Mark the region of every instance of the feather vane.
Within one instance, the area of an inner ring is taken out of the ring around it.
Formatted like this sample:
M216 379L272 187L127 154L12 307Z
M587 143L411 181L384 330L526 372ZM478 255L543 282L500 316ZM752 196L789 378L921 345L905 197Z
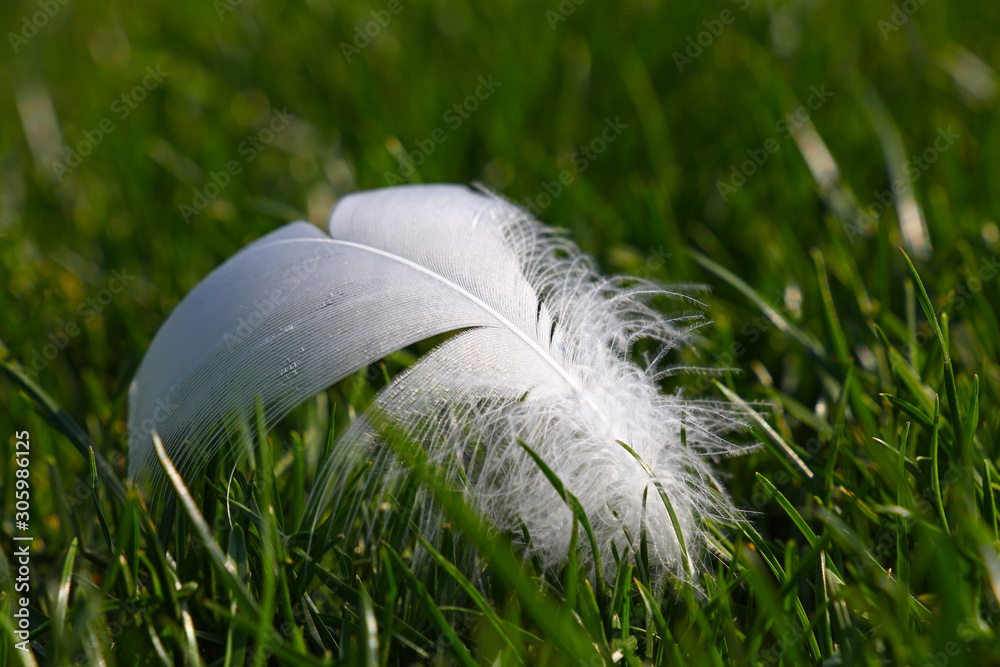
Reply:
M457 186L400 186L346 196L333 210L328 235L306 223L292 223L246 247L205 278L177 307L156 335L129 389L130 475L150 490L161 482L150 434L155 427L180 472L193 475L225 444L261 397L268 425L273 424L301 402L348 375L412 343L444 333L454 334L393 380L378 396L372 412L355 420L324 465L308 504L315 520L345 491L344 473L360 460L373 460L374 487L388 488L406 472L379 439L386 422L420 444L478 510L502 530L531 536L527 548L545 564L555 566L567 556L573 523L571 512L520 443L532 448L579 501L590 519L604 567L614 566L613 551L632 552L644 530L657 571L681 576L687 566L667 509L656 500L655 479L669 496L689 553L695 558L707 544L701 523L710 519L732 520L737 514L712 472L708 456L736 451L719 435L734 423L723 406L659 392L659 355L646 367L632 361L635 342L646 337L668 350L684 342L699 318L693 297L636 280L603 278L570 241L497 196ZM649 302L662 295L682 300L688 310L667 318ZM423 505L415 509L422 531L433 536L438 516ZM649 473L620 442L626 443L649 467ZM585 561L592 557L585 545L580 554Z

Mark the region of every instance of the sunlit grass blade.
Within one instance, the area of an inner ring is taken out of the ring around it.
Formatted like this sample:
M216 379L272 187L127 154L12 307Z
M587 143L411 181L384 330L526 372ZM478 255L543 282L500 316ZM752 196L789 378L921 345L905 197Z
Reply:
M67 620L67 615L75 562L78 549L77 539L73 539L63 562L62 573L59 582L56 605L50 618L57 658L63 646Z
M649 466L635 450L627 444L621 441L617 441L619 445L627 451L643 468L656 488L660 498L668 512L671 522L681 553L683 567L687 580L693 583L692 573L693 567L681 526L671 501L660 481L654 474Z
M301 436L297 433L292 433L291 437L292 441L293 457L291 488L290 492L292 504L285 515L291 520L286 520L286 529L290 532L296 532L301 528L301 524L304 517L304 503L307 492L306 487L306 459L305 444Z
M154 654L164 667L172 667L174 663L157 631L150 623L146 625L147 634L154 651Z
M204 664L199 651L197 634L194 626L194 622L188 607L188 602L182 603L182 625L184 634L182 643L185 656L185 664L189 667L200 667Z
M869 117L882 148L892 186L900 231L906 244L918 258L928 258L933 250L925 219L914 194L912 168L909 157L898 127L889 110L883 102L876 87L859 73L854 72L854 84L862 107ZM887 280L881 284L888 284Z
M205 522L190 492L180 475L174 467L166 452L158 434L154 430L152 437L154 447L160 462L191 523L223 584L230 593L234 595L247 611L257 616L261 610L236 576L236 565L220 549L209 526Z
M433 598L422 584L411 571L409 567L399 554L387 545L383 544L383 548L390 556L398 571L404 578L427 612L450 641L450 649L460 663L469 667L475 667L476 663L460 638L439 609Z
M970 465L973 459L974 447L974 443L979 424L980 406L980 382L978 374L974 374L969 402L969 411L963 431L965 437L961 445L961 454L964 465Z
M94 503L99 524L106 543L110 552L115 552L114 544L103 509L99 494L98 485L98 474L96 462L96 457L92 447L88 450L89 454L91 478L91 493Z
M781 507L804 536L811 546L815 547L819 539L800 514L770 480L762 474L757 473L756 477L758 481L765 489L769 495L773 496Z
M379 636L377 622L372 601L364 586L359 579L358 584L361 605L359 613L359 618L361 629L361 635L360 640L362 656L362 664L366 667L379 667Z
M633 564L628 560L623 559L619 566L614 586L611 603L611 609L615 612L622 609L621 618L621 624L623 637L627 637L629 634L630 601L631 596Z
M825 362L826 356L822 345L811 336L790 322L782 315L755 290L739 277L709 258L695 251L690 251L691 256L702 266L726 281L754 303L773 324L781 331L794 339L818 359Z
M963 432L963 419L958 399L953 366L951 360L949 339L946 334L947 324L947 316L942 314L940 323L927 292L914 265L905 252L901 250L912 278L917 288L917 298L940 343L944 365L944 378L951 422L954 433L954 443L959 444L964 443Z
M537 454L527 445L519 440L519 444L531 458L572 512L577 521L582 525L587 536L593 557L595 572L595 582L600 595L602 595L605 589L603 568L600 549L598 545L584 508L573 494L566 489L563 483L559 478Z
M576 610L582 622L590 637L597 641L597 646L607 646L608 637L602 612L593 588L586 578L579 587Z
M134 600L139 596L140 590L139 567L140 563L141 533L139 514L140 510L140 503L137 490L131 487L127 492L126 500L122 511L118 534L119 557L124 560L122 567L126 589L125 594L126 599Z
M934 415L932 427L931 454L932 467L931 470L931 480L935 503L938 514L945 532L950 532L948 521L945 509L940 480L939 449L939 444L940 440L939 435L940 401L936 396Z
M640 595L649 617L652 621L656 631L667 637L669 631L664 617L658 603L650 590L645 587L637 578L633 582Z
M907 358L910 365L915 368L919 368L921 363L920 354L920 346L918 345L917 334L916 295L913 280L908 278L904 283L905 320L908 335L907 338Z
M983 486L985 517L987 526L993 534L994 540L1000 542L1000 531L998 531L998 517L994 491L993 488L993 476L991 463L988 459L984 459L983 464Z
M260 535L261 547L259 569L261 573L261 584L258 617L259 626L257 636L267 636L274 624L274 618L277 607L277 589L276 582L281 550L275 507L275 498L273 478L273 466L264 417L263 402L258 398L255 405L257 445L254 450L257 457L257 469L255 473L256 488L259 492L257 500L261 520L256 524ZM251 656L254 667L263 665L266 657L262 651L254 651Z
M874 330L889 357L890 363L894 371L913 396L917 406L923 415L933 411L933 403L922 380L917 372L903 356L891 344L885 334L879 326L875 325Z
M715 381L715 384L723 394L753 420L754 424L766 435L765 442L769 442L776 450L782 460L793 474L802 473L808 479L812 479L814 474L793 449L756 410L734 392L721 383Z
M881 396L906 415L913 419L922 426L929 429L933 427L933 418L922 410L921 408L905 400L889 394L881 394Z
M504 623L496 613L491 605L469 580L429 542L421 536L418 536L419 541L431 556L459 585L472 602L480 611L507 646L513 651L515 656L520 660L519 652L520 648L510 637L504 627Z
M524 572L519 561L504 542L496 540L486 528L483 521L468 505L459 493L441 479L437 471L428 467L425 456L412 442L387 427L381 435L408 467L432 493L435 500L467 538L491 564L495 575L502 579L518 596L524 608L538 626L543 634L567 659L580 663L598 660L603 648L593 646L592 641L583 634L573 620L570 612L538 593L536 585Z

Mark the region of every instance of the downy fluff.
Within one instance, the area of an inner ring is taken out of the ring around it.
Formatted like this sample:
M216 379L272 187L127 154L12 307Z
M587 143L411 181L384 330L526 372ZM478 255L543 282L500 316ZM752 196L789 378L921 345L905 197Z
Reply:
M527 532L529 551L546 565L556 565L567 557L573 523L569 508L519 443L534 450L581 503L592 526L604 567L614 566L613 552L634 553L645 530L650 560L659 573L683 576L682 552L669 515L648 472L618 441L626 443L646 462L672 503L691 559L695 565L706 544L702 524L709 519L731 520L738 515L712 474L707 456L735 451L719 434L732 423L724 406L659 393L663 353L681 343L699 322L700 305L688 295L663 290L640 280L603 278L569 240L495 195L452 185L411 185L358 193L342 198L331 215L328 236L306 222L291 223L249 245L207 276L178 306L157 333L132 382L129 395L130 475L154 495L162 478L150 434L155 428L180 473L192 477L247 421L261 396L268 425L338 380L414 342L451 331L453 335L396 378L380 393L370 414L356 420L325 463L308 504L317 521L331 501L345 493L345 473L366 459L373 462L364 489L391 491L403 467L379 438L382 419L420 445L477 510L518 540ZM440 518L429 502L414 508L421 531L433 537ZM634 342L650 338L663 350L643 366L632 362ZM684 310L668 318L648 304L656 296L676 298ZM578 539L581 560L592 558L586 539Z

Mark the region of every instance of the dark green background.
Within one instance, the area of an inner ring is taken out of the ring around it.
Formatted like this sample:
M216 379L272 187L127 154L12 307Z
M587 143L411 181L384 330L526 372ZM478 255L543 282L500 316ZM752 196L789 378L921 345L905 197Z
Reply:
M0 336L10 359L40 371L31 376L115 458L124 451L124 387L154 332L179 299L226 256L289 219L322 223L339 196L396 180L401 160L421 161L406 182L482 182L519 203L561 189L538 217L561 227L609 273L631 272L661 281L706 284L713 325L682 361L741 369L724 380L800 447L822 432L808 465L825 470L835 408L849 363L857 370L840 448L851 452L823 477L831 493L843 484L873 508L896 500L870 449L907 421L880 394L897 394L913 402L874 330L877 323L917 369L928 389L944 396L940 350L920 308L905 298L906 266L898 246L914 257L935 307L949 310L959 398L965 406L978 373L981 404L973 464L997 460L999 372L996 265L1000 154L996 68L1000 65L1000 5L992 2L757 1L737 2L410 2L339 2L42 2L6 2L0 25ZM942 582L925 568L912 588L946 622L895 620L870 586L849 582L848 606L864 628L863 655L918 662L947 643L948 631L988 600L985 561L956 569ZM50 461L66 488L86 468L83 459L31 410L12 382L0 376L0 441L6 450L15 429L30 428L36 445L37 513L46 518L39 570L57 576L69 533L46 489ZM754 525L779 548L802 538L783 511L755 485L753 472L785 474L772 450L718 464L739 504L760 510ZM858 206L869 207L908 165L933 250L919 248L901 233L895 204L862 234L851 230ZM817 342L818 352L770 318L729 280L697 263L688 250L704 254L737 276L790 325ZM724 200L717 185L765 147L767 160ZM239 170L197 215L186 215L213 178L235 163ZM248 143L282 110L295 117L261 150ZM851 517L860 545L876 543L879 521L863 511ZM615 120L623 131L591 159L579 152ZM958 137L925 168L911 169L943 130ZM820 141L838 167L831 189L816 180ZM88 143L96 144L76 169L60 177L52 164ZM782 490L800 509L813 505L813 493L786 475ZM167 74L130 109L122 97L141 87L150 68ZM910 457L924 473L931 439L924 430L911 445ZM483 78L500 84L462 118L453 107L471 102ZM934 601L946 589L961 590L962 601L939 609ZM695 377L690 393L718 397L718 389ZM913 547L914 562L938 548L933 540ZM790 136L789 119L816 134ZM749 637L764 637L761 623L747 621ZM13 531L4 513L0 535ZM897 558L895 545L876 556Z

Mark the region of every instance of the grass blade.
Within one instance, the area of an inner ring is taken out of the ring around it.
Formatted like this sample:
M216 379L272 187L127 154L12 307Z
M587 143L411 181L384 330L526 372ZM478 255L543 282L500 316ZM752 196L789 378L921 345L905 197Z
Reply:
M762 474L756 472L756 477L759 483L765 488L766 492L775 498L779 505L785 512L807 540L812 547L815 547L819 541L819 539L800 514L770 480Z
M360 579L358 579L358 588L360 592L360 600L361 604L360 615L362 656L362 663L367 667L379 667L379 652L378 627L372 601Z
M940 401L936 396L932 432L931 451L932 465L931 476L932 488L934 495L936 508L943 527L946 533L950 533L950 531L943 500L940 481L939 450L939 444L940 440L939 435Z
M469 580L460 573L457 567L449 561L422 536L418 536L419 541L432 557L456 582L468 596L508 647L515 653L520 661L520 648L510 637L504 628L503 622L490 604Z
M115 550L109 527L103 511L103 507L99 496L98 483L98 474L96 462L96 455L92 446L89 450L91 481L91 487L92 495L100 527L106 543L110 552L114 552Z
M159 435L153 430L152 437L154 447L161 464L207 553L214 568L228 591L238 599L245 609L257 616L260 610L236 575L236 564L222 552L215 540L211 530L202 516L190 492L168 456Z
M590 638L583 634L567 610L539 594L535 582L524 573L521 564L507 545L499 541L487 530L484 522L468 505L461 495L442 479L440 473L428 467L425 454L411 442L390 428L386 428L381 436L424 485L428 487L436 501L453 522L491 564L496 575L516 593L523 607L537 624L547 641L551 642L561 653L576 664L592 664L601 658L601 647L595 647Z
M808 479L812 479L815 475L786 441L776 432L764 418L745 401L734 392L724 385L716 381L715 384L728 399L743 410L767 437L765 441L777 447L777 452L787 459L786 465L792 473L801 472Z
M949 347L949 341L946 335L947 323L947 315L942 314L940 323L921 279L915 267L905 251L900 248L917 289L917 298L928 320L931 324L941 346L944 365L944 373L946 392L956 444L964 443L962 416L958 400L953 367Z
M125 501L125 487L113 473L113 468L107 462L86 433L69 414L62 410L53 398L23 373L18 366L12 364L0 358L0 366L16 384L20 385L33 400L36 411L51 425L68 438L85 460L89 460L90 456L89 452L93 449L98 472L118 500Z
M66 628L67 616L73 573L78 547L78 540L74 538L70 545L63 563L62 573L59 582L56 606L50 619L53 630L54 643L56 648L57 662L63 643L63 636Z
M822 252L817 248L813 248L812 253L823 303L827 327L836 357L841 367L846 367L850 361L850 353L845 335L837 314L835 303L830 287L825 261Z
M461 640L446 619L432 597L420 581L413 573L399 554L387 545L382 545L392 560L428 613L450 641L450 648L460 663L469 667L476 667L476 663Z
M605 590L605 582L600 550L585 511L577 498L565 488L564 484L540 457L527 445L519 440L520 445L532 459L583 527L589 542L595 565L595 580L599 597Z
M692 573L694 568L687 549L686 543L677 515L667 494L660 481L655 476L650 467L636 451L627 444L621 441L616 442L632 455L643 468L653 482L668 513L681 551L685 575L688 581L693 583Z

